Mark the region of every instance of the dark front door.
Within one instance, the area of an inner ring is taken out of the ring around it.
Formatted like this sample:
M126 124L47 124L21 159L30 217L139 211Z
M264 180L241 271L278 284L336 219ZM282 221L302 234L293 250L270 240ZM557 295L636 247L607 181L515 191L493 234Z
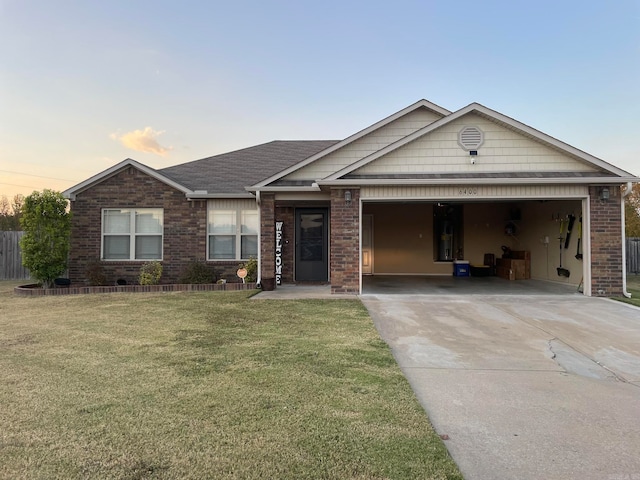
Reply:
M295 261L296 281L306 281L323 282L328 280L328 209L324 208L316 209L296 209L296 256Z

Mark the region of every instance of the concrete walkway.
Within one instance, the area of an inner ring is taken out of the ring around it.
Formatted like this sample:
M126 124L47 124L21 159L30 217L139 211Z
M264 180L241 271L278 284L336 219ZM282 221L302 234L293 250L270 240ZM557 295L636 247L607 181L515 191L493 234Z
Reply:
M532 479L563 479L640 480L640 309L605 299L590 298L566 291L556 294L499 295L474 292L430 295L388 295L374 292L360 296L369 311L380 334L391 347L395 357L439 434L449 436L445 443L467 480Z

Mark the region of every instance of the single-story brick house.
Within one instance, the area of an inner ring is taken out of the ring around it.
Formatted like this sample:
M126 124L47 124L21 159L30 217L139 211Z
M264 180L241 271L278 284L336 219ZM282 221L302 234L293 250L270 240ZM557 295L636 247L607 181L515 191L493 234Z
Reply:
M582 282L585 295L620 295L627 289L624 267L624 196L640 178L509 117L476 103L452 112L423 99L341 141L277 141L158 170L128 159L63 192L71 201L73 220L69 274L73 283L86 282L88 264L99 261L110 279L123 278L135 282L142 262L157 259L164 263L164 283L176 282L189 261L202 260L217 266L220 276L233 278L239 263L253 256L259 261L259 283L272 284L309 282L330 283L332 293L361 293L363 275L451 275L453 262L460 259L479 265L492 256L500 258L507 249L527 252L530 264L527 277L577 285ZM556 273L561 262L571 276ZM568 223L573 217L573 232L567 241Z

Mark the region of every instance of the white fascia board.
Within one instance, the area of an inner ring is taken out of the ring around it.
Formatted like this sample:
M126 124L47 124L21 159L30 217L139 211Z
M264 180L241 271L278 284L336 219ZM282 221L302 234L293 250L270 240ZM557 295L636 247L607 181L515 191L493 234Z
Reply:
M628 182L637 182L640 180L636 177L558 177L554 178L460 178L456 179L446 178L424 179L349 179L327 180L319 180L318 184L322 186L339 186L343 187L350 186L391 186L414 185L428 186L435 185L533 185L556 184L580 184L587 185L622 184Z
M199 193L192 194L187 194L186 196L188 200L211 199L223 199L227 198L232 199L252 199L256 197L250 193L243 194L241 193L226 194L222 193L214 194L205 193L207 194Z
M635 177L631 174L600 159L535 129L512 118L477 103L473 103L447 116L430 124L415 132L360 160L325 178L326 181L336 180L389 153L441 127L450 123L463 116L474 112L503 123L527 135L602 169L619 176L618 180L626 182L623 178Z
M450 111L433 103L423 99L387 117L320 152L268 178L253 186L251 188L259 189L287 175L304 167L329 154L334 152L359 139L419 108L426 108L440 115L444 116L451 115Z
M75 200L77 194L113 176L126 167L131 166L139 170L155 179L168 185L184 193L188 196L192 191L184 186L166 177L155 170L132 159L126 159L121 162L62 192L63 196L71 200Z
M246 187L247 191L254 192L316 192L320 191L319 185L315 184L312 186L269 186L257 188L258 187Z

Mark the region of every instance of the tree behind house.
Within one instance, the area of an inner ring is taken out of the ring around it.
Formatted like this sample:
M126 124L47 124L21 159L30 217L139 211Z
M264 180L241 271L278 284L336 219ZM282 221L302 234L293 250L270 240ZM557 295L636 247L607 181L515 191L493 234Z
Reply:
M20 230L20 220L23 205L24 203L24 195L18 194L13 197L13 201L10 201L4 194L0 198L0 231L16 231Z
M625 232L627 238L640 237L640 184L634 184L632 191L626 198L625 207Z
M70 243L71 215L67 208L67 201L61 193L50 190L45 190L41 192L34 192L25 198L20 223L25 233L20 242L24 266L28 268L33 278L41 282L45 288L51 287L54 280L66 271Z

